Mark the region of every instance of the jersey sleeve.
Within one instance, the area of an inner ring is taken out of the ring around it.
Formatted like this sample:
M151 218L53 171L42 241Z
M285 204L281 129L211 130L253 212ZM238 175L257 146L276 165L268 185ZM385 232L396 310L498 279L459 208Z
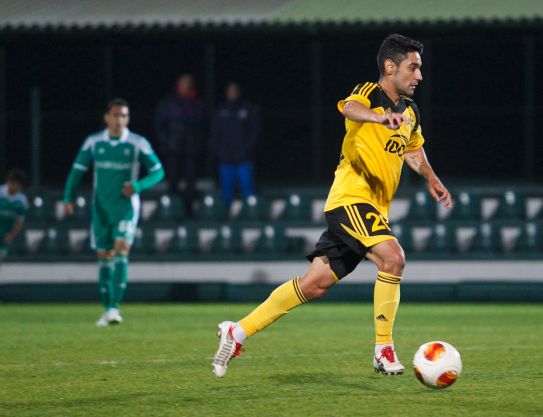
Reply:
M76 157L72 168L75 169L86 172L92 164L93 156L93 142L90 138L85 141L83 145L79 151Z
M144 190L150 188L158 183L163 179L165 175L163 167L158 157L147 140L142 139L139 145L139 150L138 161L143 165L144 165L147 171L147 175L137 181L132 182L137 194Z
M343 100L340 100L337 105L339 111L341 112L347 102L352 101L356 101L368 108L371 108L371 102L369 98L370 93L377 87L376 83L367 82L363 84L358 84L353 90L349 96Z
M422 134L422 129L420 125L420 115L417 107L414 102L410 102L410 106L412 111L413 111L413 115L415 119L414 126L410 137L407 143L405 151L407 152L415 150L420 148L424 145L425 140Z
M149 173L155 171L162 169L162 165L158 157L154 151L150 143L146 140L142 139L139 145L139 153L138 157L141 164L145 166Z
M66 182L63 199L65 203L73 202L75 191L81 180L81 179L91 166L93 158L93 140L89 137L84 143L77 155L71 169Z
M407 143L405 151L408 152L421 148L425 142L420 125L415 129L414 129L408 142Z

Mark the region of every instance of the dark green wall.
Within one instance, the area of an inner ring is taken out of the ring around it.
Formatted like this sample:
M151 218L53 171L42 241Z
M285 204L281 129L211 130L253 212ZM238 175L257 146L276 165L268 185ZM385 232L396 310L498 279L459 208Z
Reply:
M402 301L413 302L435 302L444 301L467 302L543 302L543 283L515 282L469 282L453 284L402 284ZM130 283L126 296L126 302L260 302L266 298L277 285L257 284L240 284L206 283L202 284L178 283ZM5 284L0 286L0 301L6 303L47 302L98 302L98 290L95 284ZM327 296L317 302L370 302L373 298L373 284L340 284L330 290Z

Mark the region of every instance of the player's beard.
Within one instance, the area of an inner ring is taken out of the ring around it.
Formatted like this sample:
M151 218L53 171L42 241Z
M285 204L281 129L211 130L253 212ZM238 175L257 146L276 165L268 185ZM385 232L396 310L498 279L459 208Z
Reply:
M411 97L414 95L414 90L409 89L409 90L398 89L399 94L404 96Z
M123 126L113 126L109 128L110 135L111 134L115 136L121 136L124 130Z
M414 95L414 91L411 90L410 92L408 89L410 84L408 84L407 88L403 88L403 85L400 85L400 81L398 78L394 83L395 88L398 94L401 95L409 97L411 97Z

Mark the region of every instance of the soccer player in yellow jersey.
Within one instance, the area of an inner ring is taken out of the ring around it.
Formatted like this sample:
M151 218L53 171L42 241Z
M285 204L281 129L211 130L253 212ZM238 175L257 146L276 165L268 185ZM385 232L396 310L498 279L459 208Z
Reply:
M395 352L392 331L400 297L399 286L405 264L404 252L388 225L388 211L399 182L403 162L427 180L427 188L432 197L447 208L451 207L450 193L433 171L424 152L419 113L411 98L422 79L421 69L423 45L419 42L401 35L394 34L387 37L382 43L377 56L380 78L378 83L369 82L358 84L346 99L339 101L338 108L345 118L346 132L341 151L341 158L324 210L328 227L309 256L311 265L303 277L297 277L276 288L262 304L238 322L224 321L218 325L219 347L213 359L213 372L218 377L223 377L232 358L239 355L246 339L269 325L297 306L324 295L330 287L354 270L361 260L366 259L374 263L378 270L374 292L375 355L372 361L375 371L387 375L403 374L404 369Z

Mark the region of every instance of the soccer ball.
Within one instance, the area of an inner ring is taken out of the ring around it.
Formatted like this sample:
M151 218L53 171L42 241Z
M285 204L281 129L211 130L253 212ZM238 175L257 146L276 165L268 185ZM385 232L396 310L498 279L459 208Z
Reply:
M459 377L462 370L462 361L459 353L451 344L440 341L431 341L420 346L414 356L413 361L414 371L417 378L422 384L430 388L445 388L453 384Z

